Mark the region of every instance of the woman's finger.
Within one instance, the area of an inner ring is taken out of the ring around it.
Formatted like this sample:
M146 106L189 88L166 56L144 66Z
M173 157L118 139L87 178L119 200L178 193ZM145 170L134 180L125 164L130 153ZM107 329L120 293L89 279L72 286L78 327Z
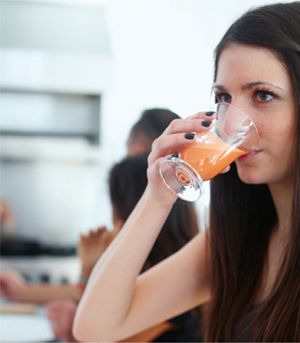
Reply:
M152 150L148 157L148 164L151 165L157 158L169 155L177 152L184 147L194 142L196 135L195 133L176 133L169 135L161 136L153 142L152 146Z
M216 119L216 113L213 111L208 111L204 112L199 112L187 117L186 119L190 120L191 119L195 119L208 120L212 120Z
M220 174L227 173L230 169L230 165L226 167Z
M211 122L213 120L205 118L207 119L203 120L205 119L194 118L196 119L176 119L171 122L162 135L166 135L183 132L183 133L192 132L200 132L207 127L203 126L203 121L207 120Z

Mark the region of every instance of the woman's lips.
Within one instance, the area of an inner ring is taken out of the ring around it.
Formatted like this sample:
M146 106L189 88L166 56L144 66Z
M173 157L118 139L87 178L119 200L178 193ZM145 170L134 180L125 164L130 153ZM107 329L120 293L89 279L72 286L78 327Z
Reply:
M243 162L250 159L251 158L255 156L261 152L263 150L255 150L253 151L252 151L242 156L237 159L238 162Z

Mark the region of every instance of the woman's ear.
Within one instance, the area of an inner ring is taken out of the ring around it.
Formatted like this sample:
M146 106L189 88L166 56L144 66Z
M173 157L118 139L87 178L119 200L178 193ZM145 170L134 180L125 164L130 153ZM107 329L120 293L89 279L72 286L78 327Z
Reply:
M124 225L124 221L116 215L116 213L113 207L112 214L112 219L113 225L114 227L113 232L117 232L116 233L120 231L121 227Z

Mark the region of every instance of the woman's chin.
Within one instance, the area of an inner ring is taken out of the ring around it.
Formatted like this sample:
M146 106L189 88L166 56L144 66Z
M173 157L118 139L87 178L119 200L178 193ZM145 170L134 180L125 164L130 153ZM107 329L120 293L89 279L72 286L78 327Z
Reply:
M237 168L238 175L241 181L247 184L261 184L266 183L266 180L262 180L264 179L259 175L258 176L257 170L253 170L252 168L247 169L245 168Z

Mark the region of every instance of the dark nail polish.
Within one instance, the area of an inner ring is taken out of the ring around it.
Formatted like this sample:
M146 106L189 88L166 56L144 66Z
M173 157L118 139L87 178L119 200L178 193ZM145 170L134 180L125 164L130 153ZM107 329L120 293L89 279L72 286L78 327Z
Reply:
M205 113L207 117L208 116L211 116L216 112L210 111L209 111Z
M211 125L211 121L207 120L203 120L205 121L202 121L201 125L204 127L209 127Z
M179 154L178 153L174 153L173 155L172 153L172 157L177 158L179 157Z
M184 136L185 139L192 140L194 138L195 134L196 133L186 133Z

